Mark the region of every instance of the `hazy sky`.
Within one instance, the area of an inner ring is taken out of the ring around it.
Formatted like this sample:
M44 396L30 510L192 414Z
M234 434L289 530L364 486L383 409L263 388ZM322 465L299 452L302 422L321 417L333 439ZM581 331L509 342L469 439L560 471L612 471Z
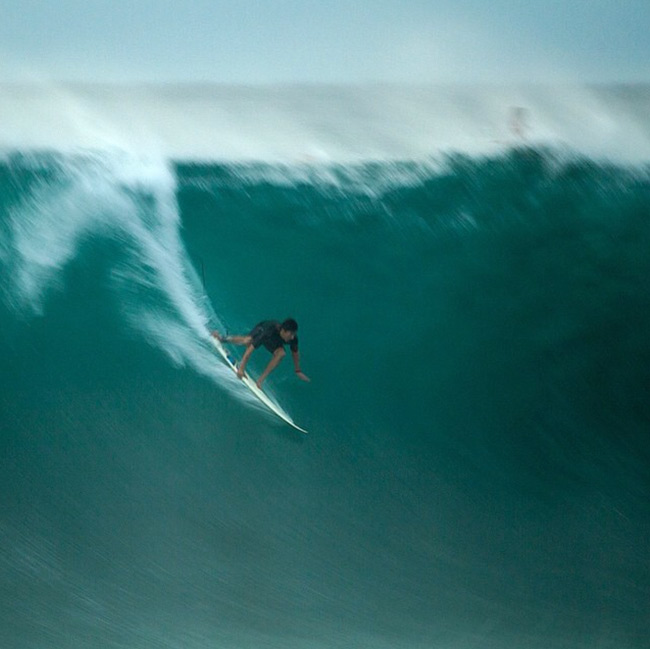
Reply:
M298 83L530 81L650 81L650 0L3 0L0 21L0 81L198 81L233 83Z

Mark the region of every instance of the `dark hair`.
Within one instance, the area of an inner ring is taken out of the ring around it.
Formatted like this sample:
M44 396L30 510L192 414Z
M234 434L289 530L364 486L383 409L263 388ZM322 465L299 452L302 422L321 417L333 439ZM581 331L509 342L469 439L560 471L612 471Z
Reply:
M298 325L295 319L291 318L288 318L283 321L280 328L286 331L296 332L298 329Z

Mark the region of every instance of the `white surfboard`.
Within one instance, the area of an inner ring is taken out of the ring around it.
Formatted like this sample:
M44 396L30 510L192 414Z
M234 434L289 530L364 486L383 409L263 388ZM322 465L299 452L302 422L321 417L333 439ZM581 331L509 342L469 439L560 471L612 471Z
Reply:
M287 413L265 393L260 389L246 372L241 381L267 408L293 428L303 433L307 433L307 431L297 425ZM233 371L236 373L238 368L237 361L232 354L228 352L219 340L218 340L210 334L209 338L217 351Z

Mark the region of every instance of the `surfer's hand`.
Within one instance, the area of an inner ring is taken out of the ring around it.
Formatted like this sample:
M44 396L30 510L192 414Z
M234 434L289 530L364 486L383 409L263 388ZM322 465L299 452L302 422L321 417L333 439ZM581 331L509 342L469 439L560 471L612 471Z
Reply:
M303 381L308 382L312 381L311 380L310 378L301 371L296 371L296 373L297 377Z

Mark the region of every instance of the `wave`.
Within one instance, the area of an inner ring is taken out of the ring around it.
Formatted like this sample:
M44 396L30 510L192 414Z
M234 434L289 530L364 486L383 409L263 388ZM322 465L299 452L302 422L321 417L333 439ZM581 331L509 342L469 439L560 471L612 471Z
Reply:
M91 636L108 645L142 644L291 647L468 645L635 648L647 645L648 560L648 371L649 170L641 165L622 165L552 150L522 146L497 155L353 162L171 162L164 156L109 151L7 154L0 165L1 378L1 481L9 503L0 519L2 596L11 624L0 624L0 638L6 646L84 642ZM286 362L269 377L293 416L314 434L298 436L249 410L231 373L221 369L205 340L209 325L240 332L262 318L293 315L299 321L303 366L313 383L296 382Z
M594 87L504 86L292 86L268 87L208 86L89 86L52 84L45 86L4 86L0 106L0 148L17 150L51 148L62 151L85 149L121 150L140 155L153 155L180 160L256 160L296 163L401 159L422 160L441 153L458 152L474 155L492 155L512 145L550 146L614 161L639 163L650 159L649 87L643 85Z

